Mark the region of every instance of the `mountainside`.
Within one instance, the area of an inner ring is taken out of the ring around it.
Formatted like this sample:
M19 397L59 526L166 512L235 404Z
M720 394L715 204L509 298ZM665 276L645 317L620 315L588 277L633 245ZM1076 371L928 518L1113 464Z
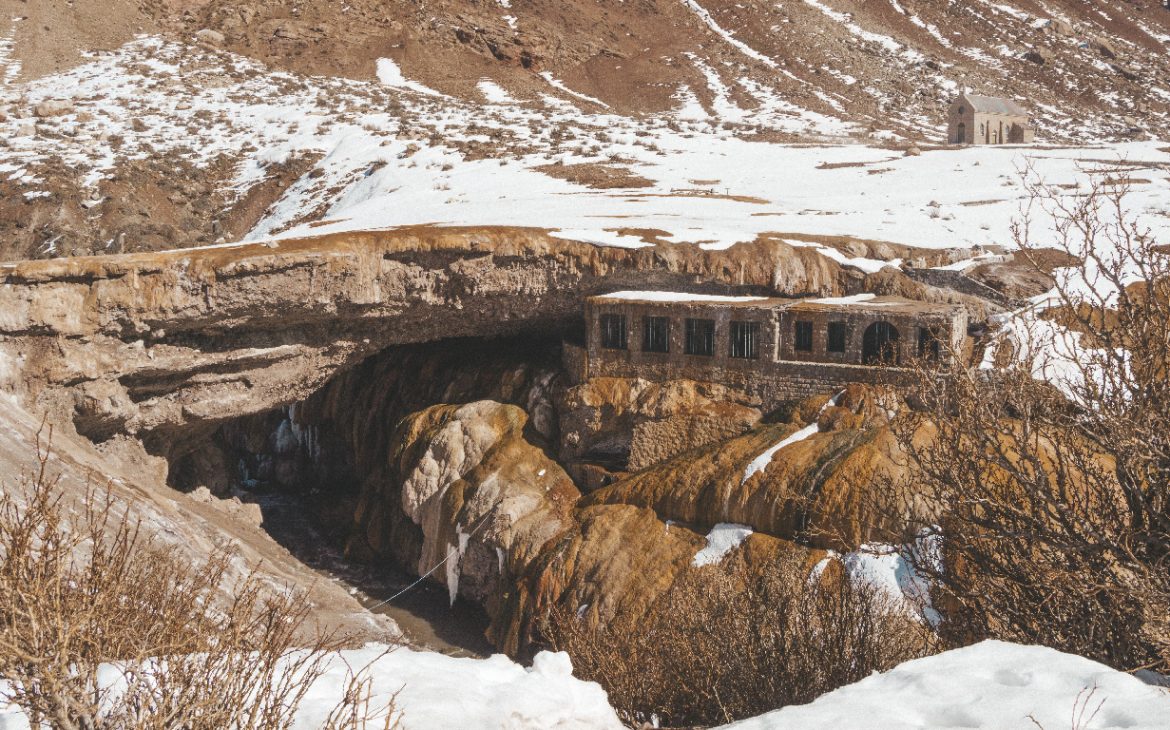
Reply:
M554 79L623 113L665 112L695 98L729 121L779 103L845 119L862 127L930 137L946 101L959 87L1024 99L1033 105L1043 130L1054 136L1117 135L1165 128L1170 97L1167 81L1170 10L1156 0L1111 0L1089 3L1055 0L1029 0L956 2L939 0L792 0L788 2L693 0L643 0L615 3L598 0L411 0L352 0L342 3L295 0L115 0L47 0L36 3L11 2L13 15L30 17L15 33L17 56L33 75L66 67L71 45L78 50L115 46L140 32L163 31L185 40L202 30L226 48L282 70L365 80L375 78L377 58L390 57L412 76L442 92L471 98L480 79L490 77L521 98L558 93Z
M271 236L424 224L532 226L575 240L625 246L688 242L719 248L767 234L835 234L932 247L1003 245L1025 192L1018 184L1020 169L1032 167L1058 185L1075 186L1088 173L1110 174L1148 197L1155 228L1165 225L1165 149L1128 139L1164 139L1170 127L1170 10L1151 3L967 3L804 0L775 4L653 0L620 3L496 0L471 3L103 1L0 3L0 127L0 259L166 249ZM939 156L929 145L942 142L946 102L965 89L1018 97L1033 113L1041 144L1110 143L1100 150L985 148ZM927 150L921 159L900 156L912 144Z

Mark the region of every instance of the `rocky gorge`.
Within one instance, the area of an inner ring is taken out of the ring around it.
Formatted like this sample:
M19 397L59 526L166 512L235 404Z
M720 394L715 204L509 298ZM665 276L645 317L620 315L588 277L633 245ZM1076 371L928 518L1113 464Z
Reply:
M708 530L720 523L742 524L754 531L742 549L749 562L794 555L811 569L832 550L849 551L878 534L870 498L852 486L896 469L896 447L884 423L898 406L879 391L859 387L767 414L747 395L714 384L601 378L580 382L562 366L561 341L578 338L584 296L631 285L725 293L838 295L873 289L964 303L979 314L990 304L913 281L890 270L866 276L811 250L768 238L720 252L670 245L628 250L573 243L533 229L415 229L167 252L20 263L6 266L1 322L7 384L30 410L57 424L58 437L114 463L140 464L139 488L180 504L196 501L254 530L265 520L253 494L292 493L349 561L400 566L485 609L493 645L516 656L528 652L540 617L553 605L597 618L644 609L690 568ZM811 422L820 432L794 446L769 469L740 478L760 452ZM362 612L348 596L333 596L355 623L368 631ZM259 533L245 542L244 560L272 551ZM886 244L836 241L871 254ZM942 263L962 251L922 253ZM886 256L914 254L895 247Z

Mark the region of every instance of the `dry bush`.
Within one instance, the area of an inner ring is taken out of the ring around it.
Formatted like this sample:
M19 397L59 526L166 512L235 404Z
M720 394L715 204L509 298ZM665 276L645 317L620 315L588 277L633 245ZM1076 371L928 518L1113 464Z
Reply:
M607 690L611 702L627 722L644 722L655 716L667 726L720 724L770 711L785 705L806 703L824 693L933 651L933 637L927 629L867 583L854 583L840 570L827 571L814 585L798 563L770 566L765 573L745 579L719 565L690 571L642 615L619 615L598 626L570 612L554 609L540 627L544 642L571 655L577 677L598 682Z
M11 702L24 710L33 727L86 730L104 728L264 729L289 727L310 685L325 672L328 653L341 647L338 638L318 632L305 643L309 605L301 592L274 592L254 572L232 584L227 579L234 554L225 547L212 552L205 561L195 564L174 548L143 537L139 523L128 515L130 506L115 499L109 490L90 489L82 505L71 505L47 470L48 455L38 447L38 467L0 494L0 707ZM367 677L352 671L348 689L334 713L331 727L364 728L368 720L389 725L391 707L370 708ZM227 584L227 598L220 601L220 588Z
M1022 336L1018 350L1034 356L995 371L970 370L920 377L912 399L919 407L895 426L909 460L908 479L890 487L930 495L932 505L911 528L942 532L942 562L916 560L916 566L939 586L934 606L943 610L948 641L962 643L989 636L1024 643L1037 643L1096 659L1118 668L1170 671L1170 381L1167 377L1170 354L1170 262L1150 236L1125 216L1124 190L1095 183L1084 195L1068 198L1031 181L1034 206L1054 221L1059 247L1083 263L1083 285L1068 277L1057 277L1058 310L1052 316L1077 333L1077 338ZM1027 217L1017 228L1017 241L1027 256L1032 247ZM1043 371L1058 376L1060 388L1033 377ZM1063 371L1051 367L1063 360Z

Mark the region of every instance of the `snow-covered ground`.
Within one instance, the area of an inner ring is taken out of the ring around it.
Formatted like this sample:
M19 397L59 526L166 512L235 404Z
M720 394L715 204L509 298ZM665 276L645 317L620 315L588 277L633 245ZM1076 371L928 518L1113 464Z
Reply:
M319 730L340 700L353 672L369 679L370 707L373 727L382 727L388 703L393 699L393 717L403 730L435 730L441 728L497 728L503 730L620 730L622 726L599 684L574 679L568 654L543 652L536 656L532 666L526 669L500 654L487 659L454 658L438 653L399 648L387 653L384 645L370 645L362 649L339 652L330 658L323 674L308 690L298 712L293 730ZM0 730L25 730L29 726L22 713L11 708L0 711ZM111 670L106 677L114 683L120 673Z
M1043 647L986 641L978 644L910 662L824 695L808 705L789 707L725 727L729 730L872 730L900 730L950 728L999 730L1022 728L1097 730L1105 728L1141 728L1148 730L1170 727L1170 693L1093 661Z
M637 119L603 111L565 86L564 97L517 103L490 82L483 87L491 103L473 103L435 94L407 78L389 61L380 64L381 83L270 73L248 59L144 37L76 69L5 92L32 103L70 99L73 111L37 123L11 116L0 127L10 146L0 150L0 175L21 182L24 196L39 195L37 165L58 154L91 185L112 173L118 160L172 152L200 165L226 153L241 160L232 187L241 193L264 176L268 167L297 155L320 155L314 171L292 184L250 237L317 235L356 229L380 229L412 224L529 226L555 230L565 238L618 246L650 245L633 229L661 230L660 239L721 249L766 233L841 234L933 248L1011 243L1010 223L1028 197L1018 175L1026 167L1072 196L1090 173L1109 174L1132 184L1131 207L1158 233L1170 232L1170 147L1154 142L1078 147L1011 147L928 150L917 156L864 144L837 121L775 106L767 114L758 110L732 125L700 108L683 92L676 112ZM555 163L592 163L624 169L651 182L648 187L596 189L550 176L535 168ZM751 133L767 130L800 131L809 135L836 135L837 144L790 145L753 141Z
M909 662L824 695L808 705L792 706L726 726L726 730L917 730L955 728L997 730L1041 727L1051 729L1073 727L1082 730L1113 728L1161 729L1170 726L1170 691L1084 658L1043 647L984 640L980 644ZM568 655L543 652L527 669L499 655L486 659L451 658L441 654L399 649L383 656L384 646L373 645L333 656L326 671L307 693L294 726L298 730L316 730L335 706L353 671L366 669L371 682L371 708L375 713L394 697L394 712L404 729L471 728L518 730L603 730L623 727L598 684L573 679ZM26 730L28 724L21 713L11 708L0 711L0 730Z

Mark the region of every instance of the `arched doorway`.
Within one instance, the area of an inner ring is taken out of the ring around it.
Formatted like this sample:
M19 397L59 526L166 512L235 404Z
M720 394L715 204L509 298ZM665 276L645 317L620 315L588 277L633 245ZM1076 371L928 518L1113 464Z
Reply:
M896 328L888 322L879 321L870 325L865 331L863 337L862 360L864 364L873 365L877 364L894 365L899 364L899 355L897 343L899 338L899 334Z
M961 144L966 143L966 128L965 123L960 122L957 126L957 133L955 142Z

